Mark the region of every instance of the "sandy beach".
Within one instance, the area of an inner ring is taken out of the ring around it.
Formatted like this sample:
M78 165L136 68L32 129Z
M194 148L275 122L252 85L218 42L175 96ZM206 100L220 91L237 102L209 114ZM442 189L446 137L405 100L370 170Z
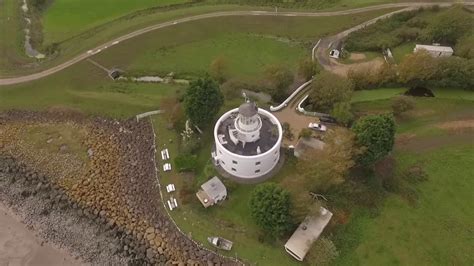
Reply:
M0 266L19 266L30 265L34 266L79 265L74 259L64 252L54 248L50 245L44 242L31 231L13 214L2 204L0 202Z

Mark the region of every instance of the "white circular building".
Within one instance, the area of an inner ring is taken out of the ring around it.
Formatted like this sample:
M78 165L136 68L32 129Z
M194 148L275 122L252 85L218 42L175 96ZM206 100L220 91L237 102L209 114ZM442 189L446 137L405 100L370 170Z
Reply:
M276 117L267 111L259 108L252 102L246 102L238 108L229 111L219 118L214 129L215 149L212 153L214 163L231 175L245 180L249 180L261 177L267 174L277 165L280 158L280 148L282 140L283 131L280 123Z

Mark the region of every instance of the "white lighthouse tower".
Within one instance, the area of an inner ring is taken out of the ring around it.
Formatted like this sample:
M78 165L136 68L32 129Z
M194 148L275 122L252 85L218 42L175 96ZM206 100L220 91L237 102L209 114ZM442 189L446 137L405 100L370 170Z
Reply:
M217 122L214 129L215 145L215 150L212 155L215 163L224 170L231 175L239 178L249 180L260 177L267 174L277 165L280 155L280 149L282 138L282 128L280 123L275 116L263 109L257 107L254 102L247 101L238 108L231 110L223 115Z

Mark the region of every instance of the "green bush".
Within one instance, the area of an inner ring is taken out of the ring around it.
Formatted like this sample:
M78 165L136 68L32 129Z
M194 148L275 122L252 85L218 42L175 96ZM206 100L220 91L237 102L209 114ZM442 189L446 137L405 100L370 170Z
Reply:
M357 141L360 146L366 147L366 151L359 157L359 162L367 166L372 164L389 154L393 148L396 128L394 119L392 115L385 114L383 115L372 115L364 117L358 120L353 127L353 130L356 135Z
M265 233L272 237L280 237L290 229L292 225L291 223L292 219L290 213L291 206L290 205L290 195L291 194L274 183L265 183L267 184L258 185L252 193L249 204L251 210L251 214L259 227L262 228Z
M395 115L399 115L407 111L414 109L415 105L415 102L411 97L407 96L398 96L392 99L392 108L393 112Z

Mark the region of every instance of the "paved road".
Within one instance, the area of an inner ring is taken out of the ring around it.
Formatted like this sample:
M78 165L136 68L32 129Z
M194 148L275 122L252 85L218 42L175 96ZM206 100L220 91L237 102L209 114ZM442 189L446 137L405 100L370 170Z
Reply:
M85 52L63 63L49 69L36 73L24 76L15 77L0 79L0 86L16 84L27 82L43 78L58 72L62 70L94 55L99 51L110 48L112 46L121 42L152 31L182 23L211 18L230 16L272 16L301 17L316 17L333 16L355 14L370 11L391 8L415 8L423 6L430 6L434 5L447 6L454 4L451 2L425 3L402 3L386 4L348 10L327 12L284 12L254 11L235 11L217 12L187 17L153 25L130 33L117 38L90 50L94 52ZM360 25L334 36L334 38L339 38L348 34L352 31L364 26ZM317 56L320 61L324 63L324 56ZM381 18L388 15L374 19L372 23ZM474 2L464 3L465 4L474 5ZM332 40L328 38L324 42ZM321 43L320 48L324 47ZM370 22L366 22L365 25Z

